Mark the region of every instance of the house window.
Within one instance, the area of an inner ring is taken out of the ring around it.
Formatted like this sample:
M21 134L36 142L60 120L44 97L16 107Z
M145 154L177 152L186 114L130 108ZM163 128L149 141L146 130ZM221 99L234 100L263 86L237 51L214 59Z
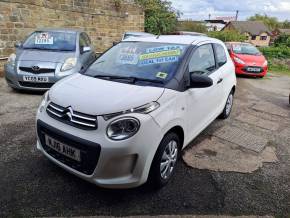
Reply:
M256 40L256 36L252 35L254 36L251 36L251 40Z
M260 39L264 41L267 40L267 36L261 36Z

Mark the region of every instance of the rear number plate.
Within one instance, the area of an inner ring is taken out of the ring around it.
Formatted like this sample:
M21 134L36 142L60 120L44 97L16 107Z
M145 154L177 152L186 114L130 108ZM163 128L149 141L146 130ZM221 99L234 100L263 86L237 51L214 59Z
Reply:
M23 81L28 82L44 83L48 83L49 81L48 77L44 77L32 76L23 76Z
M49 136L45 135L45 141L46 145L54 150L59 153L63 155L79 162L81 161L80 154L80 150L62 143L57 140L54 139Z

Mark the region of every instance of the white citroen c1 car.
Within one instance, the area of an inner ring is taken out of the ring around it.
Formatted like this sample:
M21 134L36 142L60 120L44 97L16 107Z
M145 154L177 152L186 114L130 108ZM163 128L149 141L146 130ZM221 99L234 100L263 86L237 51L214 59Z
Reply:
M139 186L147 181L158 187L164 186L173 175L181 150L212 122L218 117L227 118L231 112L236 84L235 69L224 44L219 40L201 36L188 36L167 36L136 38L130 38L112 47L87 68L56 83L44 96L37 113L37 148L50 160L64 169L83 179L103 187L112 188L130 188Z

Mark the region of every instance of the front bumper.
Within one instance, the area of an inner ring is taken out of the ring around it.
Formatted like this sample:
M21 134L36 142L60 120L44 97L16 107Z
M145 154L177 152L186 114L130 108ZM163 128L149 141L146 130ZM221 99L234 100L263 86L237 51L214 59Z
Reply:
M246 70L248 69L246 68L251 67L251 66L236 64L235 66L235 70L237 75L245 75L257 77L265 76L267 73L268 69L267 65L266 67L253 66L255 68L259 68L261 69L260 72L251 72Z
M50 160L64 169L77 176L96 185L107 188L131 188L139 186L146 182L154 155L162 138L160 133L161 131L159 127L149 115L134 114L134 117L140 120L141 126L138 132L132 137L126 140L120 141L113 141L106 137L106 128L110 121L105 121L102 117L98 117L98 130L83 130L66 124L56 120L51 117L44 111L37 114L37 134L38 138L37 143L37 148ZM55 138L63 143L81 150L85 152L90 149L90 156L82 156L86 158L84 165L91 167L90 169L83 169L84 166L77 166L76 161L68 160L63 160L47 150L45 143L43 139L43 134L47 134L51 137ZM43 130L43 125L47 130Z
M77 72L76 68L65 72L61 75L57 73L49 73L35 74L27 72L23 72L19 70L17 70L17 67L14 67L9 64L5 64L4 67L4 72L6 81L9 86L15 89L24 90L47 91L46 90L50 89L52 85L61 79L67 76ZM23 80L23 76L31 76L48 77L48 83L24 82L26 81ZM55 72L58 72L58 68L57 68Z

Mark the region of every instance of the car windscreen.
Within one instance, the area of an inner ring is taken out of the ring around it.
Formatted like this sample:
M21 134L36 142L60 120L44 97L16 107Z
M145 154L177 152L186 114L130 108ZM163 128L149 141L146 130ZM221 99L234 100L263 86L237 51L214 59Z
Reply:
M43 31L37 31L33 33L24 41L22 48L25 49L35 49L42 50L61 51L75 51L76 49L76 33L68 32L63 32Z
M261 54L259 50L255 47L253 45L247 44L234 44L232 45L233 51L236 54L242 54L255 55L259 55Z
M188 45L148 42L122 42L111 48L93 63L84 74L93 77L103 77L107 76L112 78L116 77L129 78L134 78L139 81L144 80L162 83L164 84L174 77L180 63L184 56L185 52L188 47Z

